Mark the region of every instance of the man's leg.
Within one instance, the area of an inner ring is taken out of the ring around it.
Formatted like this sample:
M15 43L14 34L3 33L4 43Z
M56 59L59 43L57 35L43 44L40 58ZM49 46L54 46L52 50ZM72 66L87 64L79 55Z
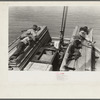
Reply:
M68 66L71 60L74 60L72 59L73 55L72 54L68 54L68 57L66 59L66 65L65 63L64 67L66 70L67 71L71 70L69 69Z
M18 46L17 44L17 49L13 55L12 55L10 59L14 59L18 57L24 50L25 48L25 44L23 42L19 42Z
M80 56L81 58L81 54L79 50L77 50L79 49L75 50L74 56L73 56L76 61Z

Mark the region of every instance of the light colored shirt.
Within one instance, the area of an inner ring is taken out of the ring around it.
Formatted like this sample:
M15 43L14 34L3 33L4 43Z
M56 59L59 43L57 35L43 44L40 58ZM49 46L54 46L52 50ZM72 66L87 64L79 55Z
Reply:
M30 33L34 36L38 35L36 34L37 32L36 31L32 29L28 29L26 32L26 33Z
M32 29L28 29L27 31L23 32L24 33L20 36L23 38L29 36L35 41L37 34L37 32L36 31Z
M25 44L29 43L27 44L29 44L30 42L30 38L29 37L26 37L20 41L23 42Z
M90 39L88 35L86 35L85 39L88 41L90 41Z
M77 39L82 41L87 40L85 41L90 41L89 36L85 33L87 32L81 31L78 33L80 34L74 35L72 40ZM82 39L82 37L83 37L83 38Z

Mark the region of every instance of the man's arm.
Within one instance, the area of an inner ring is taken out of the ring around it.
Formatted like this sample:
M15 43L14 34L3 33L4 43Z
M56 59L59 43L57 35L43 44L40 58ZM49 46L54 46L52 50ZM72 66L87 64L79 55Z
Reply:
M85 39L89 46L93 46L95 42L93 41L94 42L90 41L90 39L89 38L85 38Z
M28 37L35 41L36 40L35 35L34 37L31 33L31 35L28 35Z
M87 45L83 43L82 42L82 46L84 46L88 48L91 48L91 45L92 47L94 43L90 41L86 41L87 43Z
M84 44L81 45L84 46L88 48L92 48L91 47Z
M24 31L23 30L22 36L21 34L20 39L22 39L26 37L31 34L28 30Z

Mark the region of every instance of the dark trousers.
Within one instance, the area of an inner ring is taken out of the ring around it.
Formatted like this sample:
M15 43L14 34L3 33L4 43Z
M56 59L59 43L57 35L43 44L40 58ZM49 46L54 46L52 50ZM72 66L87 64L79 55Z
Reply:
M78 50L80 49L75 49L73 53L69 53L68 58L66 60L66 64L71 60L77 60L81 55L80 51Z
M72 58L74 58L76 61L81 55L81 54L79 50L80 49L75 49L75 53L74 51Z
M27 45L22 42L19 42L18 46L17 44L17 49L13 55L12 55L10 59L17 58L24 50L26 46Z

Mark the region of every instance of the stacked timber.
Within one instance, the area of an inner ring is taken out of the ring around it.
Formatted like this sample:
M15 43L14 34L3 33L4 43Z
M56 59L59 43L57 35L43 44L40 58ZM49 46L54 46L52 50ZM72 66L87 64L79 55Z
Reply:
M51 40L51 39L50 35L46 26L41 26L41 29L38 33L38 39L35 43L35 44L30 45L32 46L27 46L24 51L25 52L20 55L21 56L16 57L18 58L13 61L9 61L9 66L10 66L14 67L12 68L17 67L21 70L23 70L25 66L26 66L30 59L36 52L38 49ZM19 38L18 38L13 42L11 42L13 43L9 45L9 58L12 56L15 51L16 51L17 47L16 47L19 41Z

